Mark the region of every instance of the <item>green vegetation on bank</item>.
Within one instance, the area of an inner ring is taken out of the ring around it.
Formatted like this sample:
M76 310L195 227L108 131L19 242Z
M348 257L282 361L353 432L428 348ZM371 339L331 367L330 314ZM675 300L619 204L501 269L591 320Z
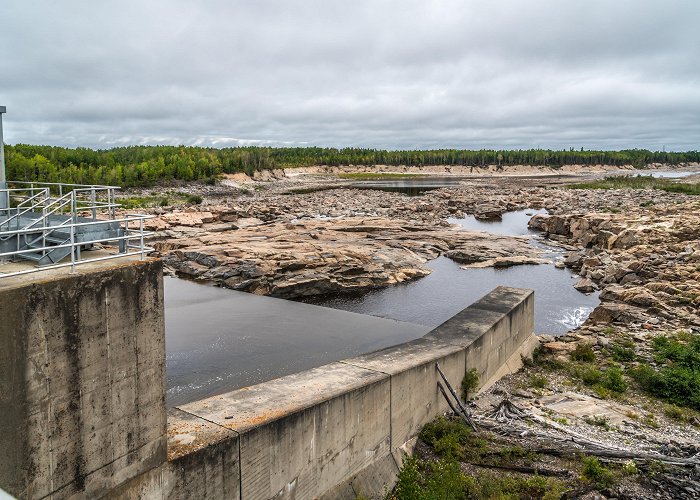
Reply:
M180 192L168 191L161 195L156 195L130 196L118 198L117 201L125 209L164 207L181 204L190 204L194 205L201 204L203 200L202 195L191 194Z
M673 337L665 336L654 338L653 343L654 360L658 370L647 364L643 364L630 371L630 375L640 386L643 390L658 398L669 402L679 407L688 407L700 411L700 337L694 336L688 339L682 335Z
M672 180L647 176L638 175L636 176L613 176L607 177L601 180L574 184L569 186L571 189L657 189L665 191L693 195L700 195L700 184L695 184L676 182Z
M556 168L568 164L592 165L603 164L616 166L631 165L641 168L650 163L678 164L688 162L700 162L700 151L670 153L637 149L617 151L551 150L536 149L524 150L459 150L455 149L392 151L361 148L281 148L259 147L215 148L172 146L134 146L100 150L19 144L6 147L8 178L15 180L93 184L111 184L125 186L145 186L176 181L212 181L222 174L241 172L251 174L257 170L320 165L341 166L405 165L410 166L442 165L476 167L491 165L540 165Z
M574 384L589 388L598 396L604 398L623 398L630 393L636 392L661 400L666 405L664 411L669 417L678 420L691 421L700 426L700 371L700 337L684 331L655 337L651 342L651 351L640 354L635 351L635 342L626 334L608 332L609 343L596 353L590 344L580 342L569 354L570 361L565 362L550 356L543 356L538 350L533 357L533 364L546 370L565 372ZM530 387L536 388L539 384L533 380L539 373L531 375Z
M640 472L634 462L606 465L597 458L578 453L562 453L548 454L546 446L539 452L529 450L497 434L486 431L475 432L459 418L441 416L424 426L420 434L420 441L429 447L430 452L417 451L415 456L405 458L395 488L387 496L387 500L478 499L542 499L549 500L582 496L593 490L604 490L613 486L627 477L637 476Z

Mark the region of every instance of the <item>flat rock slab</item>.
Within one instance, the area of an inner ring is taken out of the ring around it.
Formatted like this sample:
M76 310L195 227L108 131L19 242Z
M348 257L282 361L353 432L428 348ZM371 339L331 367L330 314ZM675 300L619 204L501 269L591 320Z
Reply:
M239 229L226 230L219 224L205 224L182 237L155 244L167 266L179 273L199 279L217 282L228 288L287 299L351 291L364 291L394 285L427 275L431 272L423 265L442 254L462 264L484 263L483 265L501 267L542 262L536 249L530 245L527 238L468 231L416 221L370 217L355 217L340 219L319 219L288 222L277 222L243 228L239 221L235 223Z
M570 392L563 393L540 397L539 400L543 407L547 408L559 414L577 418L592 417L604 417L611 425L618 425L630 420L629 414L638 414L639 410L634 407L615 402L597 399L586 395Z

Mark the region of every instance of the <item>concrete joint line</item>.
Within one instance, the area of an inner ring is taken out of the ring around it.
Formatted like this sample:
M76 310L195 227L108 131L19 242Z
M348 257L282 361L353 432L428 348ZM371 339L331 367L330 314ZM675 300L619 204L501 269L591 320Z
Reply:
M200 416L182 409L178 407L173 407L176 409L192 416L196 418L210 423L227 431L232 432L237 436L235 437L240 437L240 432L228 428L218 423ZM240 460L240 453L239 458ZM239 446L240 449L240 443Z
M345 364L352 366L365 370L377 373L380 373L388 376L391 377L391 374L389 373L374 369L365 367L363 366L357 365L347 361L342 360L337 362Z
M389 376L389 389L390 393L389 404L389 440L390 442L389 453L397 467L400 470L393 453L394 448L392 439L393 433L393 421L392 388L393 384L392 382L393 378L392 374L378 370L368 368L361 366L356 365L347 361L341 361L339 362L345 364L377 373L380 373ZM354 492L354 486L353 489Z

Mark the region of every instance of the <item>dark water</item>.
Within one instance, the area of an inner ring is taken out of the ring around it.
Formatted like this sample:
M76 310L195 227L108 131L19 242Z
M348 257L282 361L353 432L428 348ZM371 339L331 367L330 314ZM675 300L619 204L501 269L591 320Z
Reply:
M424 177L414 177L392 180L376 180L358 181L346 186L350 188L378 190L393 192L400 192L412 196L416 196L431 190L458 185L466 177L448 176L428 176Z
M301 303L254 295L201 284L175 278L165 278L165 322L166 332L167 402L170 406L182 404L325 364L337 360L415 339L427 333L428 327L368 316Z
M535 289L535 333L562 334L582 323L599 302L597 294L585 295L572 288L574 276L569 270L557 269L551 264L515 266L503 269L488 268L476 269L461 269L458 263L442 256L427 265L433 271L430 275L415 281L368 293L360 297L336 297L316 303L323 306L435 327L499 285ZM548 252L553 259L559 255L557 251L536 240L536 235L527 229L527 221L536 211L526 210L504 214L502 222L481 222L471 217L450 220L470 230L486 230L493 233L512 235L532 235L532 244Z

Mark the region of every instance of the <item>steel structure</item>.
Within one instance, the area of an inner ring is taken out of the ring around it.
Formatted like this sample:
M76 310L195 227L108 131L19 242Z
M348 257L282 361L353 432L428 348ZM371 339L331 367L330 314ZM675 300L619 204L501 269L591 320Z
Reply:
M0 106L0 263L21 260L35 262L34 268L4 272L0 269L0 278L33 272L39 270L70 266L72 272L78 264L138 254L142 259L150 249L145 244L145 237L152 234L144 230L144 221L151 216L140 214L116 214L121 205L116 201L117 186L88 185L10 181L6 181L2 120L2 116L6 111L5 106ZM108 252L97 257L86 256L82 253L100 247Z
M141 214L119 213L120 205L116 200L117 186L87 185L9 181L6 188L0 190L0 205L8 208L0 208L0 261L23 260L35 262L35 268L3 273L0 266L0 278L33 272L40 270L70 266L72 271L79 264L138 254L143 259L151 249L145 243L145 238L151 235L144 227L144 221L153 216ZM84 252L97 248L108 251L96 257Z

